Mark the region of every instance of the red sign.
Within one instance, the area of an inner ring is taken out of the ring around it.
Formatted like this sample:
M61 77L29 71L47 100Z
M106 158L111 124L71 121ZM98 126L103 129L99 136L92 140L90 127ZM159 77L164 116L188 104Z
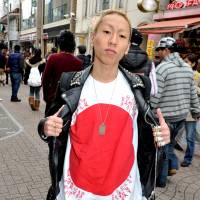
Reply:
M186 0L185 2L179 1L180 2L174 1L174 2L167 5L167 10L171 10L178 9L185 7L189 7L196 6L200 5L200 0Z

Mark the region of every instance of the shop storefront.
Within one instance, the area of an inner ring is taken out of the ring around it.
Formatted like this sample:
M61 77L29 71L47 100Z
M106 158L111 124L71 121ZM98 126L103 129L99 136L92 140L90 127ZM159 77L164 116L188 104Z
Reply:
M60 33L61 30L64 30L69 29L69 21L67 18L70 12L70 1L64 0L44 0L44 23L43 30L44 50L44 55L50 51L52 47L58 47L58 37Z
M22 51L27 51L32 52L32 51L36 44L36 39L37 35L36 37L36 32L32 33L26 34L21 34L20 37L20 44L22 48Z
M200 55L200 0L178 0L176 1L169 1L169 4L167 4L164 11L156 13L153 18L155 22L150 24L145 25L138 27L141 32L148 35L148 39L149 47L147 51L150 57L152 58L154 54L154 48L160 38L164 36L171 36L178 40L187 50L188 52L192 52Z
M60 33L60 31L64 30L68 30L69 28L69 24L65 24L65 25L49 28L43 30L43 34L44 46L44 54L48 53L49 52L50 52L52 47L58 47L58 37Z

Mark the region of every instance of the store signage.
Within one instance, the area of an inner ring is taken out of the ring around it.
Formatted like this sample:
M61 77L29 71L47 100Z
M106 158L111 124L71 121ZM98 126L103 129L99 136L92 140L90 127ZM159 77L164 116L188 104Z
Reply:
M36 33L31 33L33 34L29 34L21 35L20 37L20 41L33 41L37 39Z
M191 7L200 5L200 0L188 0L184 1L175 1L167 5L167 10L171 10L178 9L186 7Z
M154 55L154 49L155 45L154 47L155 41L153 40L148 39L147 44L147 51L146 49L149 58L152 59L153 59Z

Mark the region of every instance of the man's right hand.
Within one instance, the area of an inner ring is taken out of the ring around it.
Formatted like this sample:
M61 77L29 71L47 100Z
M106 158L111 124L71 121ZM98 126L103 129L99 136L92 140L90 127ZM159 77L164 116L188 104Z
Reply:
M58 112L51 116L49 116L45 122L44 126L44 130L43 130L45 134L47 137L52 136L56 137L59 136L62 131L63 123L63 122L62 118L58 117L59 112L61 111L63 107L61 107Z

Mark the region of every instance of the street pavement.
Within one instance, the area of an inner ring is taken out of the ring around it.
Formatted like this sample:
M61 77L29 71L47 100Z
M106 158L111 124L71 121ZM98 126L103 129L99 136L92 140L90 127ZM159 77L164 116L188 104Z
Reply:
M16 103L10 102L10 97L11 89L10 85L0 86L0 98L4 99L0 103L0 200L45 200L48 188L50 184L50 179L48 167L48 149L47 144L40 139L36 130L38 121L43 117L44 109L44 103L43 101L39 111L32 111L28 104L28 97L29 87L22 84L19 92L19 96L22 100L22 102ZM157 188L156 193L157 200L200 200L200 149L197 145L196 153L192 165L187 168L181 168L176 175L168 178L168 182L166 188ZM180 159L182 161L184 154L183 152L177 152Z
M27 96L28 98L28 86L22 85L19 92L19 96L23 101L19 103L10 102L10 98L11 88L9 84L4 87L0 85L0 97L4 100L0 102L0 200L45 200L46 195L50 182L50 178L48 168L48 147L39 137L36 130L39 119L42 118L44 111L44 103L41 107L41 111L33 112L28 105Z

